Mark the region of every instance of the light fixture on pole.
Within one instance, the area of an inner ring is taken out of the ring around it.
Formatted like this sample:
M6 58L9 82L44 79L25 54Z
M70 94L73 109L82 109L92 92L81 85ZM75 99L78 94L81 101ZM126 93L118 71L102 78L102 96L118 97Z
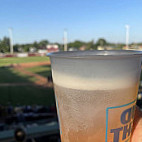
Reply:
M64 40L63 38L64 42L64 51L67 51L67 30L64 30Z
M129 32L130 26L128 25L124 26L126 27L126 49L130 48L129 47Z
M10 43L10 53L13 54L13 39L12 32L12 28L9 28L8 31L9 31Z

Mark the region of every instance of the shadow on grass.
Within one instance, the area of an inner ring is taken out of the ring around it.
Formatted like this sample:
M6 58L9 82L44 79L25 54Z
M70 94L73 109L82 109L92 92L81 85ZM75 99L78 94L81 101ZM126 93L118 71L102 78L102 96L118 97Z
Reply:
M19 72L14 70L13 68L7 67L0 67L0 83L24 83L22 82L26 83L30 83L30 78L28 76L24 75L23 75Z
M31 85L34 83L31 81L35 79L26 75L21 74L20 72L16 71L12 68L6 67L0 67L0 84L4 84L5 83L10 84L14 84L11 86L12 85L2 86L0 85L0 104L5 105L10 104L14 106L17 105L35 105L33 104L49 106L55 104L54 95L53 89L49 88L42 87ZM21 83L25 83L25 85L24 86L20 86ZM17 85L13 85L15 84L17 84Z

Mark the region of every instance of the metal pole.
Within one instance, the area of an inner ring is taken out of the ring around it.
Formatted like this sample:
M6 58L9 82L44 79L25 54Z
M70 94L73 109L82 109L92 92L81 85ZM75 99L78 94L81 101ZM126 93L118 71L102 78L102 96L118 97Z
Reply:
M9 28L9 32L10 40L10 53L13 54L13 39L12 32L12 28Z
M124 26L126 27L126 49L130 48L129 47L129 30L130 26L128 25Z
M64 51L67 51L67 47L68 49L67 44L67 32L68 31L64 30Z

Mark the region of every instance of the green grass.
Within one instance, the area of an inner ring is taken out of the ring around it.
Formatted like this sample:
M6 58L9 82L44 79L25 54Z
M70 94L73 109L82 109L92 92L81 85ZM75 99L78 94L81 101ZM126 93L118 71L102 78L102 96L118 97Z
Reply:
M0 87L0 104L5 105L7 105L9 103L14 106L17 105L35 105L33 104L42 105L49 106L55 103L54 94L53 89L48 88L44 88L31 86L21 86L17 87Z
M16 57L2 58L0 58L0 66L5 66L16 63L22 63L33 62L48 61L49 61L49 58L45 56L41 57L42 56L38 56L36 57L24 57L20 58Z
M53 89L49 88L40 87L36 86L30 86L26 85L28 86L14 86L4 87L0 87L0 104L4 105L11 104L14 106L18 104L21 105L34 105L32 104L44 105L49 106L55 103ZM34 77L30 77L27 75L23 74L20 72L15 70L15 69L8 67L0 67L0 83L30 83L32 84L35 79ZM50 72L50 67L39 66L34 69L32 69L36 72L41 72L47 70L46 73ZM43 69L44 67L45 69L45 70Z
M19 104L20 105L33 105L33 104L49 106L55 103L54 94L53 89L49 88L40 87L36 86L30 86L26 85L28 86L14 86L4 87L0 87L0 104L5 105L9 104L9 103L15 106L15 105ZM15 69L8 67L3 67L5 66L16 63L38 62L43 61L49 61L49 58L47 57L27 57L23 58L0 58L0 83L31 83L31 84L36 80L34 77L30 77L27 75L23 74L20 72L15 70ZM38 67L28 68L26 69L30 71L32 71L31 72L39 74L46 77L51 74L51 70L50 66L36 66Z
M45 66L38 66L30 68L27 68L27 70L40 75L46 77L51 75L51 66L47 65L43 65Z
M0 83L28 83L32 82L36 80L36 78L32 77L30 77L27 75L20 73L22 72L17 71L12 68L6 67L0 67Z

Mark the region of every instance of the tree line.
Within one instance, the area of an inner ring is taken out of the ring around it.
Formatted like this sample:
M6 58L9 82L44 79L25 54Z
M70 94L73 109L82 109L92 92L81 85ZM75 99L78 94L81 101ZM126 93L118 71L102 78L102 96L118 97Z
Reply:
M84 46L85 48L85 50L96 50L98 46L103 46L101 47L110 46L115 48L113 49L122 49L123 45L124 46L126 45L122 43L116 43L118 44L108 42L103 38L98 39L95 43L93 40L92 40L88 42L84 42L84 41L77 40L73 42L68 43L68 49L73 48L77 49L77 50ZM13 48L15 53L20 51L19 49L21 49L23 53L24 52L29 52L31 47L33 47L37 50L41 48L47 47L45 46L48 44L56 44L58 45L60 50L63 50L64 48L63 44L57 43L58 42L54 43L51 43L47 40L42 40L38 42L36 41L32 42L34 43L26 44L14 44ZM9 53L10 51L10 39L8 37L4 37L1 41L0 39L0 53ZM142 43L136 43L134 44L137 45L142 45ZM133 43L131 43L133 44L129 44L132 45L135 43Z
M38 42L36 40L35 42L28 44L14 44L13 46L14 52L19 52L19 49L22 49L23 52L28 52L32 46L33 47L36 49L39 49L41 47L45 47L48 43L49 45L49 41L47 40L42 40ZM10 39L8 37L4 37L1 41L0 39L0 52L3 53L9 53L10 51Z

